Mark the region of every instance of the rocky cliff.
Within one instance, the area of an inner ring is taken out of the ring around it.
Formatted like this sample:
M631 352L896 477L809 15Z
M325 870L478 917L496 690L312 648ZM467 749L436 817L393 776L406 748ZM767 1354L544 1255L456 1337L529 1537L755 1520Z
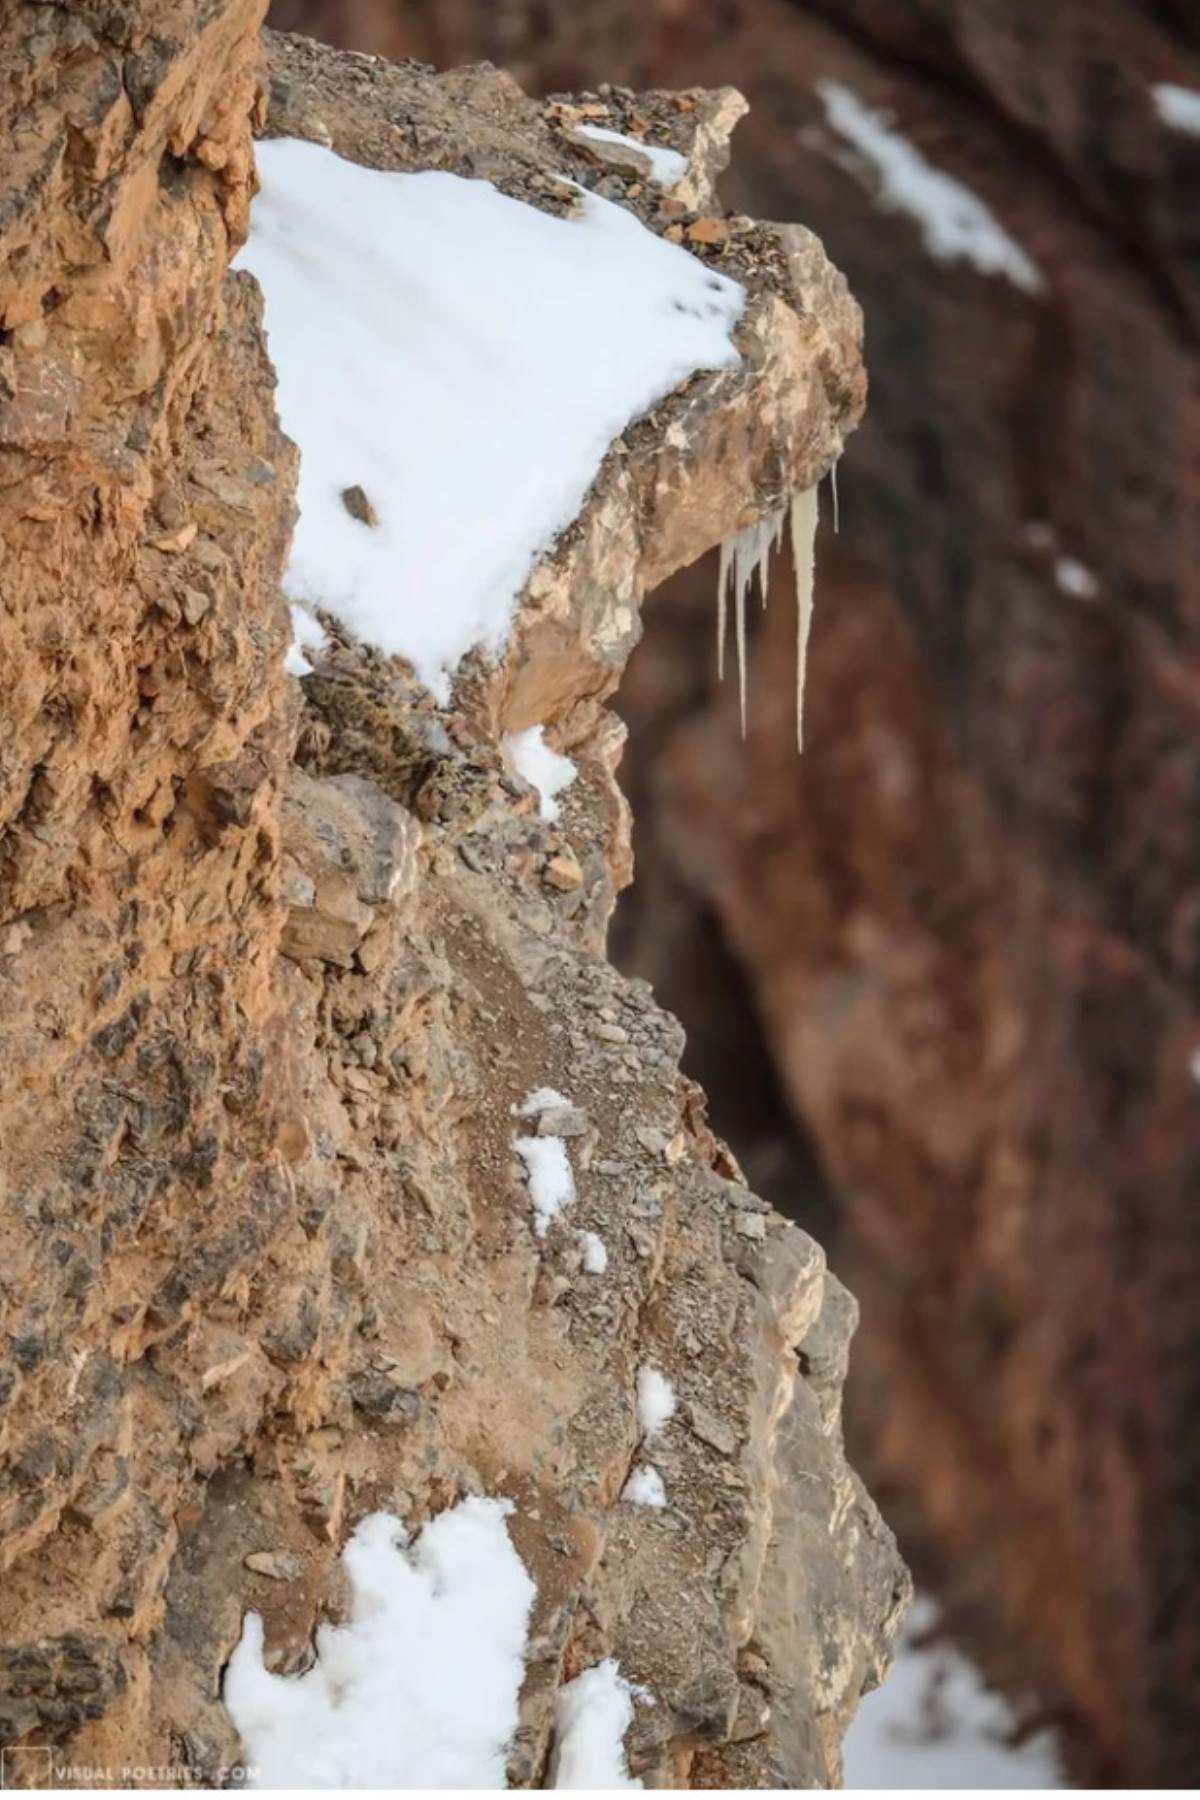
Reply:
M608 1654L650 1692L626 1743L632 1773L681 1786L835 1781L841 1733L859 1695L884 1669L907 1590L891 1539L842 1456L839 1403L855 1309L812 1241L752 1195L679 1068L680 1027L604 959L605 925L629 869L628 814L613 776L624 733L606 704L635 640L644 592L826 471L863 406L858 311L810 233L718 220L724 267L747 285L738 368L695 378L611 448L578 521L536 572L499 659L471 658L443 707L406 670L336 628L302 685L283 671L289 628L279 582L295 511L296 453L278 427L256 283L227 267L245 235L254 182L252 130L308 138L373 167L472 173L533 204L563 204L561 175L596 181L660 232L708 215L736 103L727 92L639 101L688 161L689 206L670 206L628 167L605 171L570 138L571 108L544 108L490 68L442 76L275 39L265 62L255 0L158 0L138 6L15 5L0 28L0 504L4 746L0 753L0 1139L4 1146L0 1439L0 1739L89 1769L158 1768L170 1783L213 1782L239 1760L220 1680L248 1607L264 1615L270 1668L302 1667L316 1621L344 1601L335 1561L354 1520L382 1506L416 1527L470 1493L504 1494L537 1597L511 1781L544 1781L559 1685ZM570 1147L579 1195L570 1219L537 1236L514 1136L524 1097L550 1085L570 1096L549 1121ZM671 1504L636 1508L620 1498L639 1449L637 1377L649 1365L668 1375L680 1404L654 1451ZM501 754L501 734L539 723L579 770L552 823ZM604 1241L607 1269L585 1268L584 1228Z
M995 1676L1061 1728L1082 1779L1121 1785L1193 1780L1200 1682L1195 1196L1199 731L1195 674L1200 536L1196 489L1200 38L1195 7L1168 0L777 0L387 5L279 3L354 41L501 57L536 87L608 80L735 80L752 103L725 192L736 205L805 220L823 235L867 309L874 388L871 419L842 467L843 535L824 544L808 751L799 777L784 748L788 679L776 608L751 675L757 697L748 752L737 752L735 702L712 682L707 589L681 583L659 597L622 703L630 720L640 876L624 941L631 965L657 981L712 1067L726 1054L737 975L748 979L771 1052L752 1066L761 1090L770 1069L815 1146L844 1218L841 1257L866 1305L858 1367L860 1443L914 1554ZM1008 262L979 267L920 209L938 199L977 229L980 203L1009 239ZM679 944L712 946L719 933L729 972L693 982ZM809 1167L792 1159L779 1178L799 1191Z

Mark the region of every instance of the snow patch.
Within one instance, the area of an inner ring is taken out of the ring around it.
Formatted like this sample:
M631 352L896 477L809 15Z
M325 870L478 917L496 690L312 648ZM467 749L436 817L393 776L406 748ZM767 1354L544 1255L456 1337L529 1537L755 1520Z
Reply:
M1169 83L1161 83L1153 86L1151 91L1155 106L1161 120L1171 129L1185 134L1200 136L1200 91Z
M611 143L633 149L650 163L650 180L657 186L668 189L678 184L688 172L687 157L667 147L657 146L603 127L581 123L574 128L574 136L596 141Z
M617 1662L610 1658L588 1670L560 1688L556 1696L556 1737L552 1785L557 1789L641 1789L642 1782L629 1776L624 1753L624 1736L634 1717L633 1696L635 1691L620 1673Z
M1056 559L1054 566L1055 580L1061 591L1073 597L1086 600L1095 598L1099 592L1099 582L1092 572L1076 559L1064 556Z
M224 1701L255 1774L254 1785L264 1788L504 1788L506 1751L518 1723L518 1697L524 1673L528 1621L536 1590L507 1533L510 1502L472 1497L430 1522L411 1545L397 1519L381 1512L362 1520L342 1553L352 1592L349 1622L342 1626L320 1625L316 1635L317 1661L305 1674L284 1677L268 1673L263 1664L263 1626L258 1614L249 1613L225 1675Z
M923 1647L916 1641L936 1623L937 1608L919 1596L910 1612L895 1663L881 1687L864 1697L843 1742L846 1789L997 1789L1060 1788L1065 1784L1051 1737L1045 1732L1016 1748L1006 1741L1015 1721L1006 1702L985 1686L976 1669L944 1643Z
M937 261L966 261L986 275L1000 275L1027 293L1039 293L1045 285L1040 270L975 193L933 165L896 129L889 114L868 108L852 90L833 80L820 80L814 87L825 108L828 123L871 165L878 182L877 203L883 210L906 213L919 224L927 250Z
M670 1382L660 1371L644 1365L639 1371L637 1379L637 1413L639 1426L644 1438L650 1438L659 1432L675 1414L677 1407L676 1395Z
M514 772L536 790L539 796L539 813L543 820L554 822L561 816L556 796L575 782L577 769L573 761L550 748L544 741L544 727L539 725L518 733L504 735L502 746L505 756Z
M622 1498L632 1504L657 1509L664 1509L668 1502L664 1483L657 1469L647 1464L639 1467L632 1472L623 1489Z
M284 579L288 599L329 610L364 641L407 659L438 699L447 700L452 672L473 647L495 655L505 642L515 602L536 563L576 516L610 443L628 424L697 371L738 364L730 333L745 307L745 289L649 231L629 211L580 189L578 212L563 219L504 196L490 184L437 171L408 174L366 169L310 142L273 138L256 146L260 181L248 242L234 262L261 281L282 426L300 447L299 518ZM345 495L362 489L353 511Z
M287 652L284 665L286 672L298 676L311 672L314 666L312 658L327 646L328 640L325 632L317 620L303 607L292 605L289 609L293 634L293 641Z
M529 1190L534 1212L534 1229L538 1237L544 1237L550 1224L564 1208L574 1202L576 1195L574 1178L564 1140L553 1136L539 1137L519 1137L514 1140L514 1148L525 1163Z
M571 1107L573 1103L566 1097L556 1090L547 1086L530 1092L519 1109L521 1117L535 1117L546 1111L561 1107Z
M604 1241L595 1233L589 1230L582 1230L578 1235L583 1254L582 1267L587 1274L600 1275L606 1273L608 1266L608 1252Z

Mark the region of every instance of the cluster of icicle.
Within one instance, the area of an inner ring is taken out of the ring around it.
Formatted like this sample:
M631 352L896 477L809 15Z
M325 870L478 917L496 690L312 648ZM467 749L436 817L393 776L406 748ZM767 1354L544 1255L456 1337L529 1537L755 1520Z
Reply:
M803 710L808 647L813 612L815 543L818 515L817 486L804 491L721 545L718 584L718 674L723 679L729 598L733 597L742 736L747 735L746 602L757 577L763 608L767 602L770 556L779 547L789 517L797 606L797 748L803 750Z

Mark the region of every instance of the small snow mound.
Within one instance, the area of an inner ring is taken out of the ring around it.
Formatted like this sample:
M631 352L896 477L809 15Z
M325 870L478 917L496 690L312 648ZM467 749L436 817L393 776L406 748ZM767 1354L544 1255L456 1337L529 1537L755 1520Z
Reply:
M1161 83L1153 86L1151 92L1159 117L1170 129L1188 135L1200 136L1200 91L1169 83Z
M1054 566L1055 581L1061 591L1075 598L1084 599L1093 599L1099 594L1099 583L1094 575L1084 564L1073 558L1064 556L1056 559Z
M664 1509L668 1503L664 1482L658 1470L651 1465L642 1465L631 1473L623 1489L622 1498L631 1504L656 1509Z
M525 1163L530 1195L534 1212L534 1229L538 1237L544 1237L550 1224L576 1197L574 1178L565 1144L561 1137L547 1136L543 1137L520 1137L514 1140L514 1148Z
M538 725L519 733L504 735L503 750L512 769L538 793L540 818L549 822L557 821L561 813L556 797L575 782L578 771L571 759L556 752L544 743L544 726Z
M353 1595L346 1625L321 1625L316 1634L317 1661L306 1673L292 1677L274 1676L263 1667L263 1622L249 1613L224 1678L224 1703L240 1735L256 1788L505 1788L507 1747L518 1725L518 1698L524 1671L528 1621L536 1590L509 1537L505 1519L512 1509L509 1502L472 1497L431 1521L411 1546L399 1521L384 1513L364 1518L342 1553Z
M436 171L397 173L365 168L311 142L272 138L256 146L260 181L248 241L234 262L260 280L282 428L300 445L299 517L283 582L289 599L325 608L365 642L407 659L437 698L448 700L451 677L468 651L500 652L516 601L533 569L577 515L608 448L626 427L699 370L733 367L741 360L729 335L746 306L744 288L648 230L632 213L581 189L574 214L556 217L499 193L490 183Z
M1040 270L975 193L934 166L893 126L888 114L868 108L854 92L837 81L822 80L814 84L830 125L872 166L878 183L877 202L883 210L906 213L918 223L928 252L938 261L966 261L985 274L1002 276L1027 293L1037 293L1045 286Z
M530 1092L521 1106L519 1114L523 1117L535 1117L546 1111L562 1107L570 1107L573 1102L556 1090L547 1086Z
M644 1437L648 1439L658 1433L675 1414L677 1407L676 1397L671 1383L659 1370L644 1365L639 1371L637 1381L637 1407L639 1427Z
M608 1252L604 1241L594 1231L584 1230L578 1234L583 1254L583 1268L586 1273L597 1275L603 1275L608 1269Z
M552 1785L557 1789L641 1789L642 1781L629 1777L622 1740L634 1717L633 1688L621 1675L616 1661L610 1658L579 1675L560 1689L556 1697L556 1736Z
M325 632L317 620L303 607L292 605L289 609L293 634L293 639L285 658L285 671L291 674L301 676L311 672L314 666L312 658L327 646L328 640Z

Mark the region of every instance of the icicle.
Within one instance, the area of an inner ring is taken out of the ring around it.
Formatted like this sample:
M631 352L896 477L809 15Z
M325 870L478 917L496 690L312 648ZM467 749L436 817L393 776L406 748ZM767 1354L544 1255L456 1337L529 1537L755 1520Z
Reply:
M718 581L718 676L724 676L724 649L728 627L728 596L732 587L735 616L735 636L738 667L739 703L743 738L747 727L747 678L746 603L757 576L763 608L767 602L771 550L781 544L788 511L785 506L760 519L721 545Z
M840 510L838 484L838 468L840 458L831 465L830 475L833 509L833 528L836 536L840 530Z
M746 671L746 649L745 604L749 580L739 567L736 572L736 628L741 735L745 740L747 727Z
M803 751L803 709L808 645L813 613L815 541L818 518L818 492L816 486L793 497L791 504L791 536L797 607L797 749Z
M718 680L724 680L724 659L727 630L727 590L730 572L730 562L731 544L730 540L725 540L720 547L718 586Z

